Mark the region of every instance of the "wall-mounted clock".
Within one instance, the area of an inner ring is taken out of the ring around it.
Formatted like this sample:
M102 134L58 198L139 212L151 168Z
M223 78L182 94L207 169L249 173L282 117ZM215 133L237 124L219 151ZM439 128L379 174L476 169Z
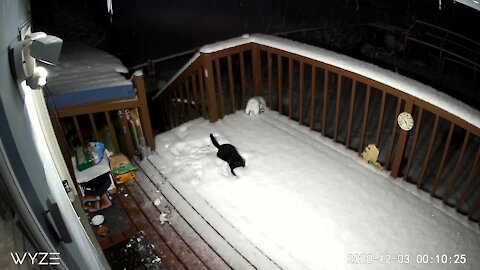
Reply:
M406 131L408 131L412 129L414 124L414 122L413 118L411 114L407 112L403 112L399 114L397 119L399 127L402 129Z

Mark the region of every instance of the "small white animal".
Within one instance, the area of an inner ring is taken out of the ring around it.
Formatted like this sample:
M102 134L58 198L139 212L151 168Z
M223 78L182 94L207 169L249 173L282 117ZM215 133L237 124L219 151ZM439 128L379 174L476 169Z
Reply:
M265 112L266 108L266 104L264 98L260 96L255 96L257 97L253 97L248 100L245 111L247 115L257 115L260 113L261 113Z

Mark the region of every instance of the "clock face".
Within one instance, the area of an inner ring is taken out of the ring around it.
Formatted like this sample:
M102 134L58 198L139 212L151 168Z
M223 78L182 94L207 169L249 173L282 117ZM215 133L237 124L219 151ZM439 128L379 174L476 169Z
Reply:
M399 114L397 119L399 127L402 129L406 131L408 131L412 129L414 124L414 122L413 118L411 114L407 112L403 112Z

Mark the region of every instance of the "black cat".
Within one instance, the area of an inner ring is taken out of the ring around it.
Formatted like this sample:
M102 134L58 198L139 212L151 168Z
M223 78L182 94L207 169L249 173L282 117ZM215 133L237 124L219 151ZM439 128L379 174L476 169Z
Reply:
M245 161L239 154L234 146L230 144L224 144L220 145L212 134L210 134L210 138L211 138L213 144L218 148L217 157L225 161L229 164L232 174L236 176L235 172L234 174L234 169L238 167L245 167Z

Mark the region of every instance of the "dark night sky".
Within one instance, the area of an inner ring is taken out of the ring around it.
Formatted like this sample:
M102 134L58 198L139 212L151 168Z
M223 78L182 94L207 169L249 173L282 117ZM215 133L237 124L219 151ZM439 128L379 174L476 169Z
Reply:
M171 1L149 0L113 0L114 15L110 17L105 0L44 0L31 2L33 26L33 31L43 31L60 37L65 40L80 40L105 50L117 56L129 67L162 57L197 48L203 45L250 33L265 33L270 34L314 27L323 28L316 32L306 32L301 35L293 34L285 37L346 54L384 67L418 80L450 94L475 107L480 107L480 71L473 77L470 68L458 76L457 71L453 71L454 80L446 79L443 70L438 70L438 63L431 63L431 55L422 52L405 62L403 51L399 52L390 59L365 57L364 46L373 44L377 52L385 48L385 31L374 33L374 29L362 26L366 24L387 25L393 28L408 29L415 20L421 20L454 31L480 43L480 12L450 0L443 0L442 9L438 9L438 0L256 0L234 0L230 1L210 0L189 0ZM414 70L413 61L422 62L423 68ZM404 36L394 41L398 44L404 44ZM397 65L399 60L404 61L403 65Z
M358 8L355 0L329 0L319 1L297 0L236 0L228 1L210 0L206 1L198 0L165 1L153 0L113 0L114 13L111 24L106 7L106 1L98 0L76 0L71 1L53 0L32 1L32 13L34 30L41 30L58 35L64 39L79 39L108 50L116 54L129 66L170 54L187 50L209 43L248 33L260 32L265 33L275 33L288 30L322 26L326 24L354 24L380 22L406 28L416 19L422 19L445 27L467 35L472 38L480 37L480 28L471 26L480 24L480 12L449 1L443 1L444 8L439 12L437 0L358 0Z

